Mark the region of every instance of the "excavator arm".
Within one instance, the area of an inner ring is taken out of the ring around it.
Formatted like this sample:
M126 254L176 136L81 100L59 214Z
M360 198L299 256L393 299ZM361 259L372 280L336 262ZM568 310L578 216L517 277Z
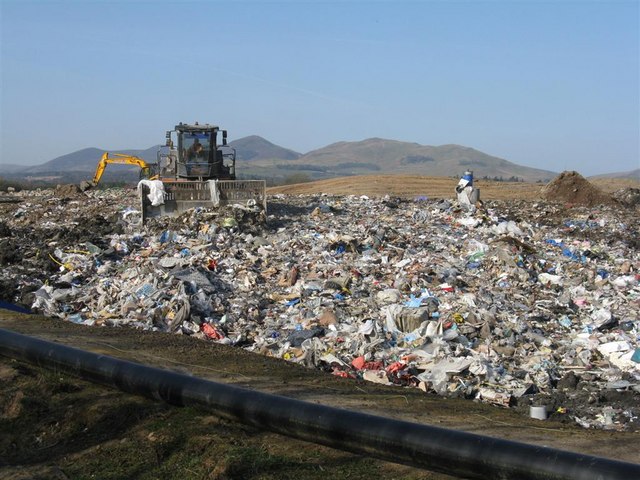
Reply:
M98 184L104 172L107 165L111 163L136 165L141 168L143 177L149 178L152 174L150 165L142 159L138 157L122 154L113 154L110 156L108 152L105 152L99 162L92 182L95 187Z

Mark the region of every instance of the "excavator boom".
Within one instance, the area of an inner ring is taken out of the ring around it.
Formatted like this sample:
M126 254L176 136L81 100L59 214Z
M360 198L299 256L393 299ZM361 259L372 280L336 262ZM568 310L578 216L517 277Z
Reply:
M105 152L99 162L92 182L94 186L98 184L104 172L107 165L111 163L118 164L123 164L136 165L142 169L143 176L148 178L150 175L150 165L142 159L138 157L129 155L115 153L110 156L108 152Z
M106 166L111 163L118 164L136 165L141 169L140 174L140 178L150 179L157 178L157 164L150 164L141 158L135 156L115 153L110 155L108 152L105 152L98 163L92 182L84 181L80 183L80 189L84 191L97 186L103 176Z

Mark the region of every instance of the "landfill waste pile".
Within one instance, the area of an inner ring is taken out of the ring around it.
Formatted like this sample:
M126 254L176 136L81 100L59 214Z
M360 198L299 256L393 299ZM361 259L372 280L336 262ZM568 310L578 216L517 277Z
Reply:
M636 206L640 205L640 188L623 188L613 193L613 196L616 200L624 205L631 206Z
M417 388L446 397L462 397L528 413L531 406L544 406L549 418L593 428L640 431L640 239L638 208L607 199L596 204L575 185L575 176L566 176L545 190L545 201L488 201L472 212L447 199L312 195L270 196L267 222L258 208L238 205L214 210L194 209L174 218L156 218L142 225L135 189L106 189L84 193L63 189L8 193L19 201L0 203L0 299L58 319L95 327L128 327L193 336L292 361L336 375L384 384Z

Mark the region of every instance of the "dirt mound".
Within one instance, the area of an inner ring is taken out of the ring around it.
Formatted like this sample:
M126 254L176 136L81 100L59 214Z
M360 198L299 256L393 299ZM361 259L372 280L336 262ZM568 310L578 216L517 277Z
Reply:
M546 200L556 202L563 202L581 206L612 205L619 203L611 196L593 185L576 171L565 171L544 187L542 188L541 195Z
M76 197L82 195L82 191L78 185L72 184L65 184L63 185L57 185L54 192L57 197L62 198L67 198Z

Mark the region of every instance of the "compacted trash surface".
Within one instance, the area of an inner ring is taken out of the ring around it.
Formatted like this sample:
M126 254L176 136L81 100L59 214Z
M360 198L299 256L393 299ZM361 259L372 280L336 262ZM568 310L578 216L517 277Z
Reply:
M538 416L560 418L587 428L638 431L640 423L640 268L638 207L591 194L570 174L546 186L540 201L488 201L468 209L446 199L311 195L270 195L267 213L247 205L187 211L179 217L151 219L142 225L136 189L108 189L82 193L70 187L4 195L0 208L0 301L37 313L96 328L125 327L185 335L291 361L335 375L477 401ZM572 203L566 191L581 192L580 202Z

